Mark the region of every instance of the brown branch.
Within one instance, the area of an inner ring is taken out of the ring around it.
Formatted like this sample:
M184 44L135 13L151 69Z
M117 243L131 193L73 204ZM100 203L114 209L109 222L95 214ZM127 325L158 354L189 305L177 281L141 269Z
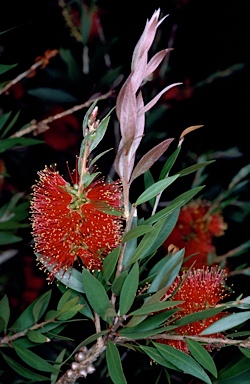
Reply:
M36 69L41 66L43 68L47 65L50 59L51 58L55 56L58 52L58 50L47 50L44 55L40 58L27 70L18 75L17 77L9 82L1 89L0 90L0 95L7 92L11 87L19 82L23 79L34 74Z
M17 132L11 136L9 137L13 138L20 137L30 133L33 132L34 136L35 136L43 132L49 128L48 124L56 120L73 113L77 111L90 106L93 102L106 99L113 94L113 93L112 89L105 94L101 95L97 97L91 97L90 99L83 103L79 105L77 105L67 110L57 114L53 116L49 116L49 117L39 122L36 122L36 121L24 129Z
M250 338L249 338L245 340L233 340L226 338L221 338L202 336L190 336L163 334L160 334L152 336L143 338L142 339L152 340L156 340L156 341L160 339L169 340L184 341L187 339L192 339L202 343L218 345L225 346L236 346L245 348L250 349ZM132 340L125 337L116 337L114 341L116 344L123 343L128 341L132 342L130 341Z
M28 333L29 330L36 330L43 327L44 326L49 323L54 322L55 322L55 319L53 318L38 324L36 324L29 328L17 333L14 333L13 335L0 338L0 347L3 346L9 345L11 342L24 336ZM49 338L48 341L50 341Z
M104 345L100 348L97 342L88 351L86 348L80 349L78 353L75 356L76 361L71 364L71 369L67 370L55 384L74 384L79 377L85 377L89 374L93 373L95 370L93 363L106 349L106 345Z

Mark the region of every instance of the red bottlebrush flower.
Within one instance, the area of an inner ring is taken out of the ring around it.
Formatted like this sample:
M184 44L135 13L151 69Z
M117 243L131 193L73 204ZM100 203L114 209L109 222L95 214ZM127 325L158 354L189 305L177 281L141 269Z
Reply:
M196 254L195 256L183 262L183 266L190 267L195 259L195 268L201 268L207 264L208 253L215 254L215 248L213 244L213 238L215 237L222 236L227 228L227 225L224 221L221 212L209 213L211 203L204 200L198 200L196 201L192 201L182 208L176 225L172 232L164 243L163 247L167 249L170 244L174 244L178 248L185 248L185 256L187 257Z
M226 274L225 270L222 270L217 267L207 267L202 269L194 269L188 272L184 271L181 276L177 276L174 282L165 295L165 297L168 297L173 294L172 298L170 299L177 301L183 301L183 303L177 306L179 310L175 315L175 321L182 318L187 315L215 307L218 302L226 296L224 284L225 282ZM177 328L174 330L175 334L193 336L198 335L209 326L219 319L225 314L220 313L212 317L194 322ZM188 353L188 348L185 342L183 341L160 339L158 342L167 344L185 352ZM222 334L212 334L208 337L222 337ZM206 348L210 351L212 349L211 345L207 345ZM174 294L173 293L179 285L180 287Z
M85 267L92 270L101 269L103 257L118 246L121 240L122 226L122 220L120 216L113 214L105 213L117 210L121 210L122 204L122 196L120 182L115 182L106 184L101 180L95 181L84 189L80 191L78 184L72 185L64 180L57 171L46 167L44 170L38 173L40 178L33 188L33 198L31 204L31 211L32 215L31 219L36 251L39 259L45 268L49 270L49 280L53 281L54 276L59 272L65 273L68 268L72 267L76 260L81 261Z

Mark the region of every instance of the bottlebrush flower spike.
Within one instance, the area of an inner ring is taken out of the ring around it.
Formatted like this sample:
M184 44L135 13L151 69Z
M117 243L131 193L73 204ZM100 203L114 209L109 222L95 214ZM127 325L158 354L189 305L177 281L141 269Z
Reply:
M122 220L119 214L122 207L122 195L120 182L114 182L106 184L101 180L95 181L85 188L81 188L77 183L72 185L64 180L55 169L46 167L43 171L39 172L39 180L33 187L33 196L31 204L31 219L36 251L38 260L49 273L48 279L52 282L55 275L59 272L63 274L78 260L87 268L93 270L101 269L103 258L120 243L122 230Z
M194 269L188 272L184 271L181 276L177 276L174 282L164 297L168 297L173 294L170 300L183 301L183 303L177 306L179 310L175 315L175 321L180 319L187 315L209 309L214 308L218 302L228 295L224 286L225 284L226 272L216 267L208 267L201 269ZM175 334L192 336L198 335L209 326L221 318L224 314L221 312L215 316L188 324L177 328L174 331ZM160 339L158 342L167 344L185 352L188 353L188 348L185 342L183 341ZM222 337L222 334L212 334L208 337ZM205 347L209 350L213 349L210 344ZM174 293L178 287L180 288Z
M165 88L157 95L145 106L141 92L139 88L146 79L154 72L166 55L172 49L165 49L155 54L152 59L148 62L148 53L156 34L158 27L164 19L164 18L159 21L160 11L159 8L147 22L144 30L134 50L132 60L131 69L131 73L118 94L116 105L116 109L117 117L120 123L121 137L117 155L114 164L116 171L124 183L129 183L130 177L134 166L135 154L144 133L145 119L145 113L155 105L163 93L174 86L181 83L172 84Z
M199 199L190 202L181 209L177 223L175 227L163 245L163 248L167 249L170 244L174 244L178 249L185 248L185 257L195 254L194 256L183 262L183 266L190 267L195 262L195 268L201 268L208 264L208 254L215 254L216 250L213 244L213 238L216 237L222 236L227 228L227 226L220 211L214 213L210 213L211 206L211 202Z

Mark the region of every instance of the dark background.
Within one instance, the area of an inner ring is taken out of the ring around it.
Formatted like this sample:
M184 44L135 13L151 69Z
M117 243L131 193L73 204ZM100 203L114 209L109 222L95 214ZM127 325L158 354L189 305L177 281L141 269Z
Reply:
M8 31L0 35L0 64L18 64L15 68L1 76L0 82L9 81L27 69L48 49L58 49L71 55L71 59L63 60L61 54L52 59L45 69L37 71L34 77L23 80L0 98L1 112L21 111L17 122L10 133L14 133L33 119L40 121L46 117L84 102L93 94L107 92L120 74L124 76L114 88L116 94L99 104L100 116L104 114L114 106L117 93L124 80L129 73L132 53L148 18L160 7L163 15L170 14L160 27L152 52L168 47L174 48L163 65L162 72L157 72L151 82L146 83L143 91L146 101L167 85L176 82L184 83L163 96L157 105L146 116L146 134L138 153L138 158L154 145L169 137L178 138L184 129L192 125L203 124L203 128L189 134L184 141L181 154L176 165L176 171L195 162L203 153L210 153L217 161L207 168L206 193L211 200L224 188L226 189L233 176L243 167L250 163L248 131L249 127L249 0L170 0L159 1L153 0L95 1L106 41L104 45L94 33L87 39L90 61L90 73L82 75L82 60L83 44L75 39L66 25L62 10L57 1L39 0L0 0L0 32ZM29 193L39 171L46 165L57 163L59 172L67 176L66 160L73 166L82 140L81 126L85 109L51 126L51 133L37 137L43 140L45 144L24 148L11 150L1 155L8 173L8 177L1 193L1 198L4 202L13 191ZM30 303L31 295L22 296L28 279L35 278L38 287L44 277L35 265L32 252L30 232L24 232L24 240L17 256L2 266L2 276L8 277L3 288L12 298L11 302L17 313ZM240 222L235 222L227 211L224 219L229 222L227 237L218 244L221 254L249 240L249 214ZM115 113L112 114L111 125L100 148L104 150L115 145L114 136ZM244 291L249 295L249 276L239 275L234 282L236 295ZM171 193L173 197L190 188L193 176L183 178ZM109 172L115 153L111 152L97 165L105 175ZM157 175L161 166L177 144L176 140L153 171ZM93 8L93 3L79 0L71 3L77 12L83 2L88 10ZM249 202L249 185L241 191L240 200ZM232 265L249 263L249 251L239 262L232 261ZM144 187L139 180L132 189L132 196ZM107 68L103 59L104 51L109 55L111 66ZM114 73L108 80L104 76L112 69Z

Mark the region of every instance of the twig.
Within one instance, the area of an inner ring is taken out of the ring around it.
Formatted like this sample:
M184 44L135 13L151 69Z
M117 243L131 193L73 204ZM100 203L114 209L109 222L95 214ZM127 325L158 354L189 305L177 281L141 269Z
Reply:
M35 130L34 135L38 135L39 133L43 132L48 129L49 129L48 124L56 120L73 113L86 107L88 107L94 102L97 100L102 100L106 99L113 94L113 90L109 90L106 94L100 95L97 97L91 97L90 99L83 103L79 105L77 105L67 110L57 114L53 116L51 116L39 122L32 123L32 124L24 129L17 132L11 136L10 135L11 138L20 137L30 133Z
M228 345L241 347L245 348L250 349L250 340L249 338L245 340L233 340L226 338L219 338L203 336L190 336L163 334L160 334L152 336L143 338L141 339L153 340L157 340L162 339L167 340L184 341L187 339L192 339L203 343L217 345L226 346ZM113 341L116 343L123 343L127 341L131 341L132 340L125 337L118 337Z
M40 58L27 70L18 75L17 77L9 82L1 89L0 90L0 95L7 92L12 86L16 84L23 79L33 74L37 68L41 66L43 68L47 65L50 59L51 58L55 56L58 52L58 50L46 50L44 56Z
M98 357L105 351L106 347L107 346L103 344L102 348L101 349L97 342L84 354L84 360L77 363L78 362L73 362L71 365L71 369L67 370L56 383L57 384L74 384L79 377L85 377L89 374L93 373L95 369L92 363L97 360Z

